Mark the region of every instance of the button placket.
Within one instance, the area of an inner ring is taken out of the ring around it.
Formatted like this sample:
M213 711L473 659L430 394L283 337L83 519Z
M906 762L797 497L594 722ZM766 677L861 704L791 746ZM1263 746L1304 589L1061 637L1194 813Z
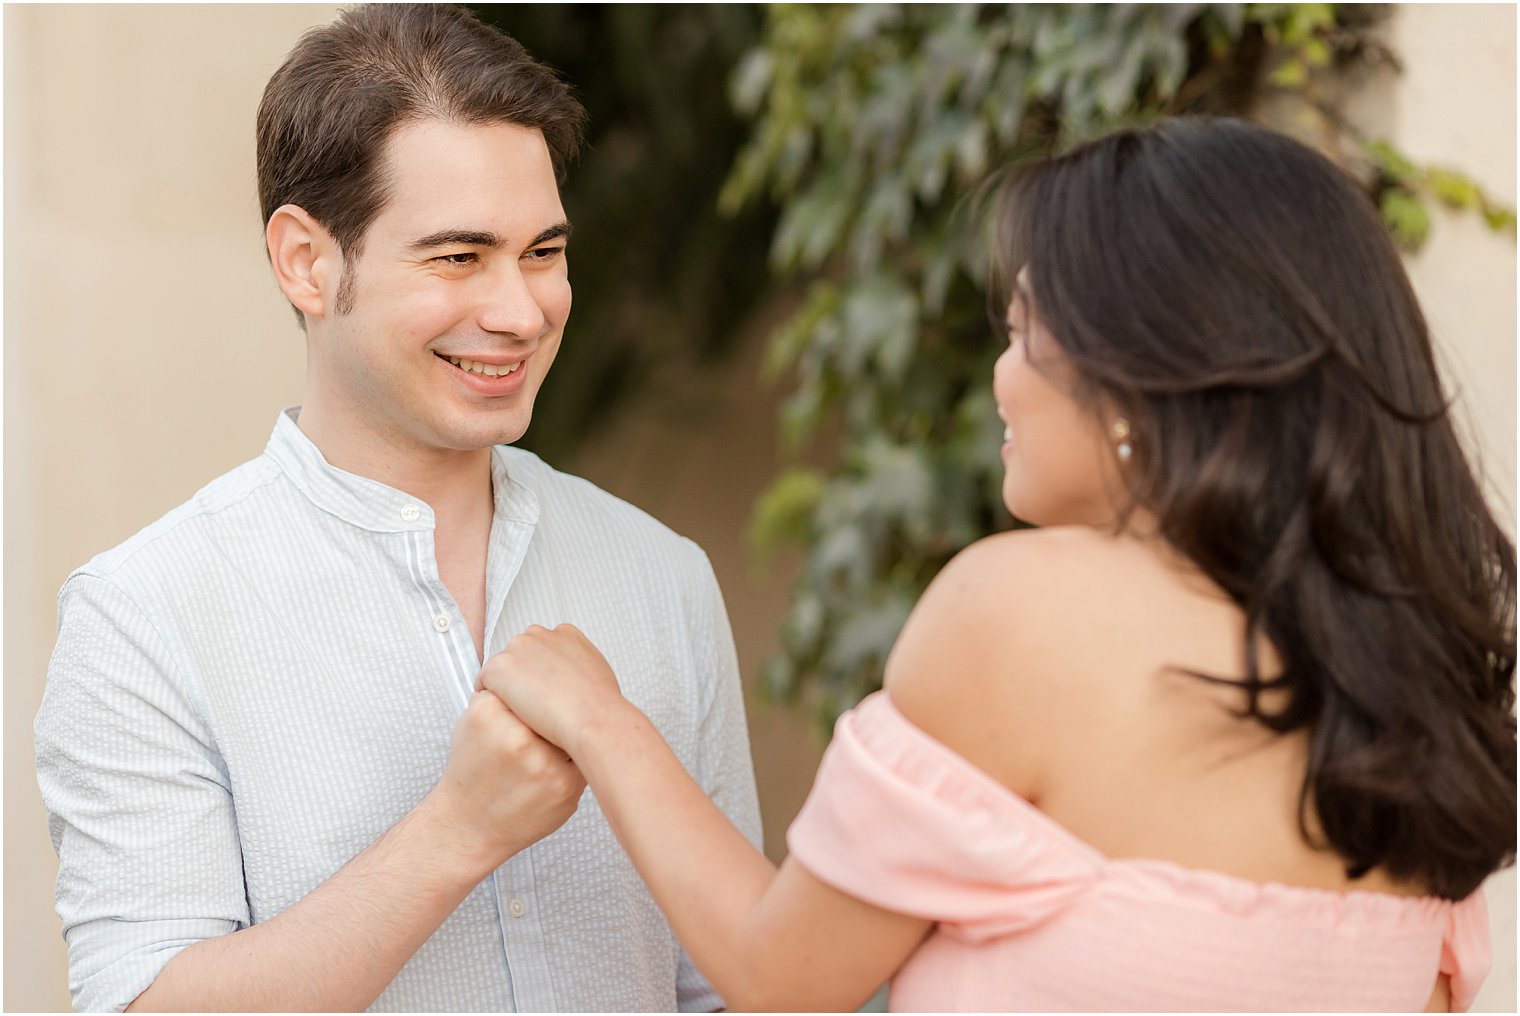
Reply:
M548 961L548 946L542 925L541 901L537 891L531 847L510 858L495 874L494 887L504 944L510 957L514 995L520 1011L559 1011Z

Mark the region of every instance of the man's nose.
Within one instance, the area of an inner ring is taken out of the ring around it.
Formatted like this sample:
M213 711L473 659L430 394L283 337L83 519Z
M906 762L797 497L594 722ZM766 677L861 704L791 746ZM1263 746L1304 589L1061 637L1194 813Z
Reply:
M546 323L546 318L538 299L523 274L515 264L485 279L486 286L478 311L478 323L483 330L506 335L525 341L532 341L543 333Z

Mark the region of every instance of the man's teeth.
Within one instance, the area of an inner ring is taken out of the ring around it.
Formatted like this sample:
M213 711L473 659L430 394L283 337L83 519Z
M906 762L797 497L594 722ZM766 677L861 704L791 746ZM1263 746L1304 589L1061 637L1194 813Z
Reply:
M1003 438L1004 442L1011 441L1012 435L1011 426L1006 424L1003 434Z
M477 362L449 355L446 359L451 363L467 371L488 377L504 376L514 372L520 368L524 361L517 361L508 365L499 366Z

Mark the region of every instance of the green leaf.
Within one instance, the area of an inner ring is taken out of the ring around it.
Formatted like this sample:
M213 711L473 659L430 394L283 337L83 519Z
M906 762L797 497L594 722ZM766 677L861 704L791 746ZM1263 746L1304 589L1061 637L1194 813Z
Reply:
M1307 64L1311 66L1322 67L1328 66L1331 62L1332 52L1328 43L1321 38L1315 37L1306 41L1301 49L1303 57Z
M840 618L837 630L832 634L824 655L824 663L836 671L845 672L859 670L878 674L885 662L887 653L900 632L912 608L912 601L901 596L886 596L855 605Z
M1516 231L1516 211L1505 207L1484 208L1483 216L1486 223L1491 229L1497 232L1508 231L1512 236Z
M1286 16L1283 21L1282 41L1289 46L1302 46L1312 39L1319 30L1332 26L1335 21L1334 6L1330 4L1295 3L1286 6Z
M1209 4L1205 9L1205 25L1211 37L1221 38L1228 45L1239 39L1243 33L1246 17L1246 6L1241 4Z
M1188 65L1188 56L1187 45L1183 36L1169 33L1159 39L1160 51L1157 55L1154 71L1156 88L1163 101L1168 100L1175 96L1186 76Z
M894 444L883 438L871 438L861 450L862 475L858 489L863 506L868 505L871 512L904 529L910 536L920 540L930 538L936 513L937 487L935 471L923 447Z
M1393 181L1406 186L1414 186L1419 176L1419 172L1411 161L1400 153L1387 140L1374 140L1366 144L1364 149L1369 158Z
M862 376L868 367L875 367L883 380L893 383L902 379L916 344L918 325L918 303L914 294L899 281L885 274L875 274L851 286L843 302L843 328L839 368L851 384L867 380Z
M796 363L804 351L815 342L816 334L826 321L840 306L840 291L838 286L825 280L821 280L810 286L804 306L773 335L767 346L761 372L764 379L774 380Z
M855 272L862 273L875 271L883 247L888 243L901 240L906 236L911 222L913 197L908 181L900 176L893 175L879 181L871 191L859 216L850 244L850 251Z
M793 394L783 404L780 411L780 420L783 442L789 449L797 449L814 432L822 415L826 399L826 387L820 379L806 379Z
M955 152L957 166L963 178L970 180L979 178L987 169L989 150L989 140L986 125L978 120L971 120L961 131L956 141Z
M1269 75L1269 81L1274 85L1282 88L1293 89L1302 87L1308 80L1308 69L1304 63L1295 59L1287 59Z
M781 655L772 658L765 664L759 689L761 700L772 702L790 702L795 699L798 686L797 674L788 656Z
M1400 188L1390 188L1383 193L1380 202L1380 215L1398 245L1407 251L1414 251L1422 246L1429 234L1430 222L1428 213L1422 202L1413 194Z
M744 114L753 114L759 109L774 78L775 63L771 54L764 49L753 49L743 57L734 72L730 84L730 102L737 111Z
M820 574L829 578L843 578L854 583L859 583L868 579L869 559L869 546L861 529L853 525L822 529L812 555L812 567Z
M841 173L837 171L818 179L804 189L785 209L777 228L771 254L773 263L778 269L815 268L834 251L841 238L853 208L852 195Z
M1096 89L1096 101L1099 109L1111 115L1119 114L1128 109L1132 103L1145 65L1147 52L1143 39L1134 38L1124 48L1117 61L1101 78Z
M1016 53L1010 56L999 69L989 94L982 107L983 116L991 118L995 135L1001 145L1008 146L1012 144L1024 117L1026 96L1032 93L1027 61Z
M783 635L789 643L800 648L814 649L823 638L827 612L824 602L815 590L804 587L795 601Z
M821 498L825 482L823 475L813 470L792 467L770 484L755 506L748 531L748 540L752 557L764 563L780 543L786 542L801 543L807 540L811 532L811 518Z
M1426 174L1426 183L1437 198L1450 207L1460 209L1471 209L1479 207L1482 199L1481 191L1471 179L1459 173L1449 170L1431 167Z

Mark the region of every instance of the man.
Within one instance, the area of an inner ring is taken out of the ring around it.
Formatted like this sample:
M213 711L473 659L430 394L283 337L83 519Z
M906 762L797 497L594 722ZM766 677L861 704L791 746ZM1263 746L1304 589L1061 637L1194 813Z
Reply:
M267 86L258 121L259 188L273 273L306 329L308 373L302 407L280 414L265 454L211 483L187 503L73 574L60 593L59 634L36 727L38 774L61 864L58 888L76 1009L707 1010L722 1005L684 957L571 764L473 683L482 661L530 624L576 623L607 653L627 687L717 803L758 843L758 819L731 634L711 568L700 550L629 506L506 445L522 436L570 313L566 220L556 182L578 142L583 112L561 83L513 42L453 6L371 5L305 36Z

